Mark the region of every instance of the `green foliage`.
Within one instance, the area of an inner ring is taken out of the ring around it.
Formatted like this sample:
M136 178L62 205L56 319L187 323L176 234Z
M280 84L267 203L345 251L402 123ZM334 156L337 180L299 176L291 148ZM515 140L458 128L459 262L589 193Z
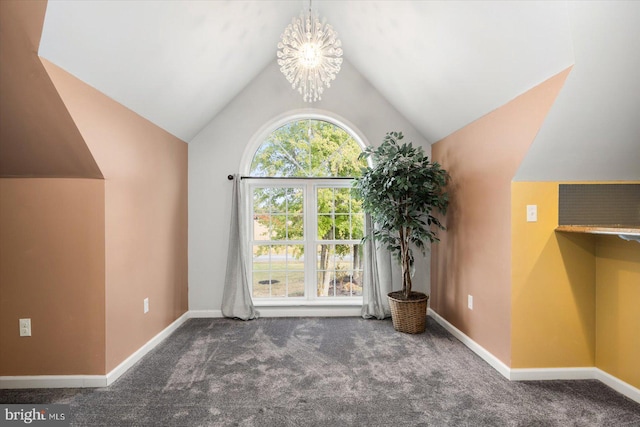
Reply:
M354 183L354 188L362 200L364 210L370 214L376 226L372 235L373 239L382 243L401 263L403 275L403 292L407 298L411 291L411 269L414 259L412 247L420 249L424 255L426 242L438 241L437 232L445 229L436 215L445 214L448 204L448 195L445 190L449 179L448 173L436 162L432 163L421 147L398 142L404 138L401 132L390 132L385 137L381 145L377 148L369 147L361 154L360 159L372 158L374 166L364 168L362 174Z
M258 149L252 162L251 171L251 176L288 177L354 177L360 175L362 167L366 166L366 161L359 157L361 149L357 142L344 130L328 122L316 120L301 120L286 124L272 133Z
M269 177L358 177L367 164L366 159L360 156L362 150L358 143L344 130L328 122L316 120L301 120L286 124L269 135L256 152L251 165L251 175ZM302 240L304 202L301 188L273 186L254 189L253 198L255 219L266 231L265 240ZM364 226L362 204L351 188L317 188L318 229L313 231L319 240L342 240L361 239L364 235ZM320 248L320 269L323 273L320 282L325 282L325 293L329 275L326 271L333 253L343 257L353 250L350 245L336 245L322 244ZM256 255L264 255L270 251L268 244L255 249ZM296 245L292 255L299 259L303 254L303 245Z
M365 159L360 156L362 150L356 141L344 130L328 122L316 120L303 120L289 123L274 131L257 150L251 165L251 176L288 177L358 177L367 164ZM318 238L323 240L332 239L360 239L364 234L364 224L360 215L347 215L362 213L362 202L356 198L350 189L320 188L317 195L318 209ZM254 191L254 212L259 215L256 220L267 229L271 240L300 239L303 236L292 235L293 225L302 224L303 200L301 193L292 188L277 187L259 188Z

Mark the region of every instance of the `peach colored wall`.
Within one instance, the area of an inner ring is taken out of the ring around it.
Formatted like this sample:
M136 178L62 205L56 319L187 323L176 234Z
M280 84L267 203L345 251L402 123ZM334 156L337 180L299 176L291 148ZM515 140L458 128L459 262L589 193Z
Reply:
M446 219L448 231L442 234L441 243L432 246L431 308L506 364L510 364L511 342L510 332L511 316L511 198L511 181L570 71L570 67L484 117L447 137L432 146L433 159L441 163L451 174L451 203ZM474 297L474 310L467 309L467 294Z
M77 129L38 57L37 53L46 6L45 1L27 1L1 0L0 8L0 176L63 177L101 178L102 174Z
M34 221L49 238L35 253L23 250L18 242L31 236L30 228L3 224L3 231L15 228L16 233L12 241L3 242L2 315L0 329L9 342L25 348L7 346L3 337L2 374L105 374L187 310L187 149L186 144L38 57L37 52L46 6L46 1L0 1L1 58L0 75L2 94L0 98L0 176L104 177L98 163L104 168L107 181L93 181L94 192L84 189L74 198L77 187L86 181L62 180L3 181L2 188L12 192L12 198L2 199L3 212L15 222L14 213L20 211L26 221ZM79 208L72 223L56 210L77 206L84 198L90 203L99 196L101 233L77 258L83 262L78 274L97 263L102 266L101 288L97 291L94 286L68 296L67 289L77 290L79 278L68 272L70 261L57 252L66 246L66 235L73 236L75 222L83 233L94 217L81 217ZM3 307L31 307L27 314L34 319L34 337L16 341L18 313ZM32 256L50 263L47 277L11 270L12 265L23 265L32 261ZM26 354L27 344L36 342L52 354L50 360L42 361L43 352ZM50 188L58 195L58 206L43 195L40 188ZM90 338L77 327L68 327L69 320L91 330ZM150 313L143 315L142 300L150 298ZM73 301L72 306L53 297L58 292ZM41 301L39 295L51 296L52 308ZM26 200L41 210L23 208L21 204ZM58 88L50 78L49 72L58 77ZM94 344L95 338L101 342L99 350ZM55 233L66 229L64 236Z
M108 372L188 310L187 281L187 144L173 136L44 59L45 66L86 142L101 168L105 177L106 310L106 366ZM150 312L143 315L143 298L149 298Z
M187 310L187 144L159 128L51 63L42 60L59 91L62 98L105 176L106 311L107 372L115 367ZM143 314L143 298L149 298L150 313Z
M18 179L2 178L0 185L0 375L105 374L105 346L104 181L87 179ZM19 337L18 318L32 318L32 337Z

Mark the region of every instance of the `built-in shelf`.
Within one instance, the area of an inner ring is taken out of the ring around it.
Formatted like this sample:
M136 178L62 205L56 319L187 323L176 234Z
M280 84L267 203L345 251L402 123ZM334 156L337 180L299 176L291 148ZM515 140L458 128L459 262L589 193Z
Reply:
M555 231L602 235L616 235L625 240L634 240L640 242L640 215L638 211L640 204L640 183L584 184L559 184L558 226Z
M590 234L609 235L616 235L625 240L634 240L640 242L640 226L634 225L630 226L626 225L560 225L554 231Z

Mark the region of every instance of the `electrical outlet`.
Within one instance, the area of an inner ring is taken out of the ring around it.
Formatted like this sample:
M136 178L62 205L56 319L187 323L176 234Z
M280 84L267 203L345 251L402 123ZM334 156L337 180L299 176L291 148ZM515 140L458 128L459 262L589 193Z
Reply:
M143 311L145 314L149 312L149 298L145 298L143 302Z
M468 308L471 310L473 310L473 297L472 295L468 295Z
M22 336L26 337L31 336L31 321L30 317L25 319L19 319L19 324L20 336Z
M537 222L537 205L527 205L527 222Z

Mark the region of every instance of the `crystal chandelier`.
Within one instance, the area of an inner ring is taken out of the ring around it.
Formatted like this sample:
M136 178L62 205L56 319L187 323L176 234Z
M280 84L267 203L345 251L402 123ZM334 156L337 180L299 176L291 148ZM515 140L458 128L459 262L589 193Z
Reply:
M298 18L294 17L291 23L285 29L278 44L277 61L281 71L291 84L293 89L297 89L305 102L313 102L321 99L325 86L329 88L331 82L339 71L342 63L342 54L341 43L331 25L325 23L325 19L321 22L317 14L312 14L311 2L310 0L308 13L305 17L304 10Z

